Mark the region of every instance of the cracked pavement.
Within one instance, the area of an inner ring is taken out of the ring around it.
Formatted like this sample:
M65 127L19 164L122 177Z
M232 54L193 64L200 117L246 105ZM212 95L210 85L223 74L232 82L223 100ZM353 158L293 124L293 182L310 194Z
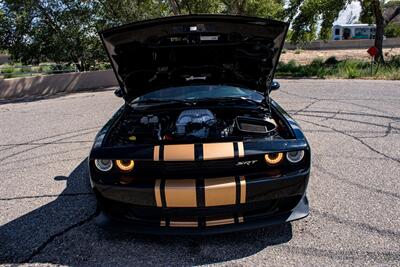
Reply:
M190 265L213 264L227 265L314 266L383 266L400 266L400 81L326 80L281 80L281 89L271 94L273 98L300 123L311 145L313 154L311 175L308 193L311 207L311 214L308 218L288 224L248 232L204 237L162 237L106 232L95 225L92 220L95 212L95 201L88 182L88 172L85 160L96 132L122 104L122 100L113 96L113 90L73 94L26 101L0 102L0 264L57 265L112 266L141 265Z

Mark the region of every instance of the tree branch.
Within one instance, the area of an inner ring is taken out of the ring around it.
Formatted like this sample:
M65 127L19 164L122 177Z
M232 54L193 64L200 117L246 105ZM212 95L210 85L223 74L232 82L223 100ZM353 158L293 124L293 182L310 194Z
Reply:
M181 13L179 5L177 1L175 0L169 0L170 5L173 13L175 15L180 15Z
M388 17L385 21L386 25L388 24L395 18L400 14L400 6L398 6L391 16Z

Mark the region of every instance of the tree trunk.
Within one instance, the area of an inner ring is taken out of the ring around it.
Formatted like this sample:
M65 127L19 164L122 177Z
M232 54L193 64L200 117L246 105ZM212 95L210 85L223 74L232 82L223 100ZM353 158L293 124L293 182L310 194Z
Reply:
M381 7L380 2L379 0L373 0L372 5L373 12L375 17L376 25L375 46L378 50L378 54L375 57L375 62L380 63L384 63L383 50L383 44L384 30L386 25L385 20L383 16Z
M175 0L169 0L170 5L173 13L175 15L179 15L181 14L179 5L177 1Z

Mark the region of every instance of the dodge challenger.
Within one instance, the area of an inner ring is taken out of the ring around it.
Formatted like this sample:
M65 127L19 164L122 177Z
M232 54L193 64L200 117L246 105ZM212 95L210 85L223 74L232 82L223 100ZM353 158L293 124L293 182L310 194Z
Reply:
M158 234L207 234L245 230L285 223L308 216L309 208L306 193L310 170L310 147L298 124L270 97L271 91L278 89L279 85L273 78L288 28L286 23L267 19L239 16L215 15L190 15L142 21L101 31L100 36L120 86L114 93L124 99L124 104L97 134L88 159L91 185L97 198L98 214L95 222L107 229Z

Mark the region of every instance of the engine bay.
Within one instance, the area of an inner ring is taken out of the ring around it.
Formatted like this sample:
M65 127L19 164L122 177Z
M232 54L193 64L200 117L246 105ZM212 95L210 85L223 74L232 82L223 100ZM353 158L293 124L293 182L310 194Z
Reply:
M282 124L271 116L267 116L258 110L245 110L194 108L188 108L173 110L157 111L145 110L147 111L130 110L126 111L110 132L107 143L111 145L124 145L136 143L183 143L203 141L240 140L250 137L256 137L279 136L278 129Z

